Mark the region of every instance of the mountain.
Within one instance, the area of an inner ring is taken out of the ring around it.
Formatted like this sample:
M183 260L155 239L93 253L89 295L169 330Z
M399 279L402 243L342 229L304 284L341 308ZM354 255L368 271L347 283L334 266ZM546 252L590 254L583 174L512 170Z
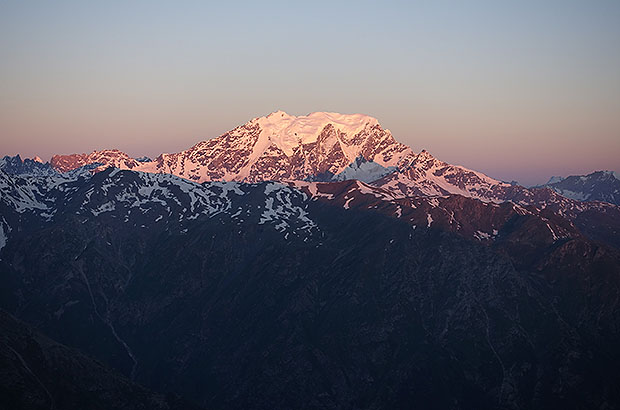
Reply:
M570 176L565 178L553 177L543 186L547 187L564 196L573 199L583 201L602 201L620 205L620 179L618 179L614 172L608 171L598 171L584 176Z
M383 129L375 118L359 114L350 115L320 112L298 117L279 111L264 117L256 118L216 138L204 141L185 151L173 154L162 154L153 161L138 161L119 151L113 150L53 157L51 163L54 168L61 172L94 162L108 166L152 173L168 173L196 182L213 181L239 181L246 182L302 180L325 181L361 180L392 191L399 196L460 194L488 201L499 202L529 195L524 188L507 184L463 167L451 165L436 159L426 150L416 154L408 147L396 141L389 131Z
M25 230L29 227L38 228L58 218L57 214L85 215L91 217L119 217L118 213L123 209L121 223L142 226L147 230L160 225L163 218L174 218L176 227L183 227L187 222L200 217L211 217L225 212L234 216L239 222L272 225L285 234L300 235L304 232L312 232L315 224L305 216L306 212L298 202L307 195L280 183L268 183L263 187L232 182L212 182L205 186L171 175L121 171L112 167L92 175L86 167L52 177L36 177L20 175L8 175L0 170L0 207L2 218L0 222L0 244L5 245L11 233ZM258 203L250 203L247 199L257 197Z
M67 347L51 340L4 311L0 310L0 408L17 410L26 409L125 409L197 409L199 408L171 395L156 394L134 383L98 362L85 356L78 351Z
M108 166L144 172L172 174L195 182L216 181L236 181L245 182L306 180L315 181L340 181L356 179L390 190L397 196L404 197L421 195L434 196L457 194L492 202L526 200L531 194L527 189L496 180L481 173L440 161L424 150L416 154L408 147L396 141L389 131L383 129L375 118L360 114L343 114L319 112L297 117L278 111L264 117L256 118L216 138L204 141L187 150L173 154L162 154L153 161L143 158L137 160L117 150L97 151L90 154L57 155L52 158L51 165L60 172L95 163L103 164L98 171Z
M375 182L374 185L395 192L401 197L418 196L439 196L453 194L457 194L487 201L503 201L507 199L505 194L506 190L510 190L512 185L496 180L478 172L446 163L435 158L424 149L418 154L407 157L407 162L400 166L398 172L394 172Z
M117 150L53 157L51 163L59 172L41 173L33 162L6 160L0 172L0 307L28 325L0 316L3 333L32 327L4 343L19 352L23 360L4 349L10 372L2 373L8 393L48 406L41 384L51 392L55 371L60 383L76 384L74 391L61 393L76 403L87 386L100 386L97 376L108 377L107 366L124 375L107 378L112 403L121 403L127 391L136 400L155 400L153 408L191 401L212 409L354 409L445 408L460 409L579 408L620 408L620 314L620 207L610 203L569 199L550 187L527 188L497 180L467 168L443 162L424 150L418 153L399 143L370 116L319 113L298 117L279 112L253 120L225 134L178 153L135 159ZM76 365L59 366L27 347L56 352L62 358L80 355ZM28 379L21 362L43 364ZM169 392L182 398L171 402ZM87 357L100 361L98 369Z
M278 111L264 117L256 118L218 137L198 143L190 149L174 154L163 154L150 162L140 162L119 151L113 150L94 152L90 154L56 155L51 160L51 165L61 173L93 162L97 162L123 169L130 169L154 173L168 173L198 182L219 180L253 182L272 180L302 180L328 173L335 175L342 172L359 157L385 167L394 167L412 150L395 140L388 130L383 130L375 118L359 114L346 115L334 113L319 112L297 117Z
M620 402L619 353L620 244L592 236L620 226L620 208L611 204L572 201L548 189L531 190L526 203L482 201L462 195L410 196L358 181L328 182L297 181L286 183L194 182L175 176L109 168L93 174L85 170L48 177L0 174L0 212L9 229L0 255L0 306L60 343L80 350L156 392L172 392L210 408L410 408L413 402L418 408L617 408Z
M57 174L57 171L48 163L42 163L41 159L37 157L31 159L27 158L22 160L19 154L13 157L7 156L0 159L0 169L8 174L18 174L42 176L49 176Z
M107 149L109 150L95 151L89 154L54 155L50 161L51 166L59 172L63 173L69 171L91 164L97 163L106 166L111 166L122 169L136 169L142 164L141 160L132 158L127 154L115 149Z
M382 128L375 118L360 114L345 114L317 112L302 116L293 116L279 110L265 117L256 118L216 138L200 142L187 150L172 154L162 154L152 161L148 157L134 158L118 150L95 151L89 154L54 155L49 164L60 173L91 164L99 164L95 171L103 170L107 166L144 172L172 174L195 182L218 181L235 181L244 182L309 180L326 182L357 179L391 191L398 197L461 195L489 202L504 202L531 203L530 199L536 195L518 184L502 182L476 171L441 161L424 150L416 154L408 147L396 141L389 131ZM549 183L534 189L546 187L572 199L583 200L599 200L618 204L618 181L611 172L597 172L586 176L576 176L561 180L552 179Z
M553 184L554 183L561 182L564 178L565 177L559 176L552 176L545 185Z

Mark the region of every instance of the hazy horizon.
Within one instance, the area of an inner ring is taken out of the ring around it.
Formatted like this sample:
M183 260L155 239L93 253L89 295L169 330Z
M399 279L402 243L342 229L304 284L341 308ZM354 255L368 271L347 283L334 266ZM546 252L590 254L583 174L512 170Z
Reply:
M280 109L296 116L318 111L367 114L374 117L400 141L418 152L424 148L443 161L474 169L503 180L516 180L525 185L544 183L553 175L583 174L598 170L620 171L620 23L620 2L610 1L521 2L512 5L480 0L466 5L453 2L410 3L314 3L309 7L281 2L220 4L147 2L87 4L74 1L53 3L8 1L0 4L0 117L1 155L41 156L46 161L54 154L68 154L115 148L136 156L182 151L200 141L215 137L251 119Z

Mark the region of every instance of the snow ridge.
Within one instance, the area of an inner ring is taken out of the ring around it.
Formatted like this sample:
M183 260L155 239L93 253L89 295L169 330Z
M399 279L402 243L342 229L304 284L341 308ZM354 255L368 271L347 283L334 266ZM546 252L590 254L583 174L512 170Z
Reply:
M247 224L254 226L258 224L268 225L285 236L292 234L303 237L310 237L318 230L307 209L310 198L300 190L287 185L272 183L263 183L264 187L236 182L213 182L200 184L169 174L155 174L110 168L95 174L83 169L48 177L9 175L0 170L0 250L10 239L11 233L24 219L23 215L38 224L50 222L63 215L76 215L82 219L82 223L95 219L121 222L148 230L163 226L179 233L186 232L193 220L204 218L221 218L232 219L241 227ZM257 201L266 204L257 207Z

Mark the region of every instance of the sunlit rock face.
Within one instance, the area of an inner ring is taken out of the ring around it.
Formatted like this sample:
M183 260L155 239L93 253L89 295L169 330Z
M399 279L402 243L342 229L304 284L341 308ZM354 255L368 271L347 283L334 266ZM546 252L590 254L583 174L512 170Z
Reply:
M222 180L253 182L273 180L303 180L324 173L339 174L359 157L385 167L395 167L407 155L412 153L410 148L397 142L388 130L383 129L375 118L360 114L343 114L319 112L297 117L278 111L264 117L256 118L218 137L198 143L190 149L172 154L163 154L152 161L138 161L117 150L96 151L90 154L57 155L52 158L51 165L61 173L94 162L123 169L130 169L156 173L168 173L199 182Z

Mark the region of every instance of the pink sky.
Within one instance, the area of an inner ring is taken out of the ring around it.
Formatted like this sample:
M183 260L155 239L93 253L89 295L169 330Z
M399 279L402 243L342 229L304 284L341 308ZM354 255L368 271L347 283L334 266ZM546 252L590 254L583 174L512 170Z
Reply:
M315 111L367 114L377 118L400 141L418 151L425 149L444 161L466 166L505 180L517 180L526 185L545 182L550 175L580 174L603 169L620 170L620 2L493 2L404 4L316 4L311 8L281 3L249 3L240 8L225 4L158 4L64 2L60 5L9 1L0 3L0 155L40 156L45 159L56 153L89 152L96 149L117 148L136 156L180 151L252 119L280 109L299 116Z

